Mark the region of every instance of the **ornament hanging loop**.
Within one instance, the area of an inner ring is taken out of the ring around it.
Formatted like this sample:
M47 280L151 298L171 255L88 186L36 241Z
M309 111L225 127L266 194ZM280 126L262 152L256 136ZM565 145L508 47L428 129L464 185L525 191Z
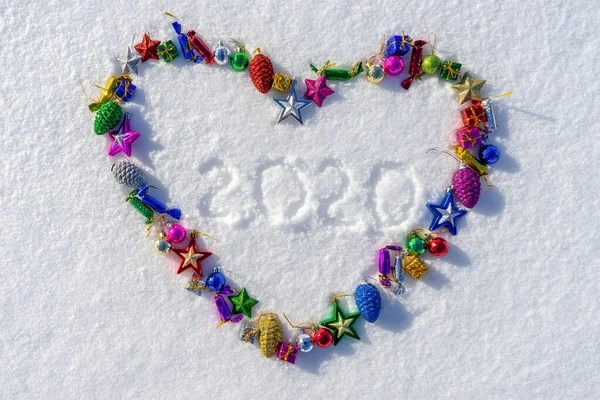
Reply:
M229 37L228 42L230 42L236 44L241 50L242 52L246 52L245 46L243 45L238 41L234 39L230 38Z
M435 54L435 47L437 39L436 40L436 35L434 32L430 32L428 35L428 41L430 45L432 55ZM433 37L433 40L430 38Z

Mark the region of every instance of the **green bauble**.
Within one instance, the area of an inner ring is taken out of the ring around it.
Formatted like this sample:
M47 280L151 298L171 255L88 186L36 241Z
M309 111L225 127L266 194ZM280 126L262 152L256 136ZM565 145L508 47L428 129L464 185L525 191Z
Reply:
M430 75L434 74L440 69L442 64L441 59L437 56L432 54L425 57L422 61L422 69L424 73Z
M112 129L118 124L121 119L122 113L122 108L116 103L108 101L104 103L99 109L96 115L94 123L94 130L97 135L101 135L105 134Z
M230 63L234 70L239 71L244 71L249 65L249 57L245 52L241 51L237 51L237 52L231 55L230 56Z
M426 242L423 238L416 236L412 236L414 237L409 238L407 244L407 246L410 252L414 253L419 255L424 253L426 249Z

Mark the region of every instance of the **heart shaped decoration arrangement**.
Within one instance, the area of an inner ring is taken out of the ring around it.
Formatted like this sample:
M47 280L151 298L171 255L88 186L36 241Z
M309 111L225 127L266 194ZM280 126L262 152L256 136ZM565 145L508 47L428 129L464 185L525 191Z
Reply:
M499 160L500 153L497 147L489 143L490 135L497 129L492 98L484 98L480 93L486 81L474 78L467 72L461 74L462 64L449 60L442 61L434 52L435 35L430 34L427 40L414 40L403 32L382 42L379 52L347 69L338 69L328 59L321 68L310 65L316 79L304 79L306 90L302 97L298 96L296 79L274 70L271 60L257 48L251 59L241 42L233 41L237 47L232 50L221 40L213 50L192 30L184 31L176 19L172 24L177 38L163 42L153 39L145 32L141 43L128 48L125 57L116 59L121 63L122 75L110 77L99 99L88 106L95 113L94 130L97 135L108 135L108 154L112 157L121 154L131 158L133 143L142 135L131 127L131 113L123 112L122 105L132 100L136 90L131 74L137 74L140 63L160 59L168 63L181 56L191 63L227 66L238 72L248 71L254 87L264 95L273 90L283 92L284 96L271 99L279 109L277 124L289 120L304 124L302 110L312 105L320 107L334 91L327 85L328 81L357 79L363 72L370 83L377 84L387 77L400 74L406 66L403 57L410 53L408 77L399 83L405 91L424 77L437 75L440 79L455 83L450 86L458 95L460 104L471 102L460 110L464 126L456 131L456 141L446 153L454 156L460 164L449 187L440 197L439 203L426 203L433 217L429 228L415 227L407 234L405 243L388 245L378 251L377 276L365 279L358 284L352 294L333 296L331 313L320 321L293 325L286 316L282 315L294 329L293 338L285 341L281 319L276 312L264 312L253 319L253 309L260 302L251 297L246 288L237 289L230 286L223 271L218 267L205 277L201 262L213 254L200 246L197 240L203 233L183 226L181 209L169 207L155 197L143 171L126 159L111 165L111 170L118 182L132 189L126 198L127 202L145 218L148 234L155 233L154 246L159 254L173 254L178 261L177 273L191 274L186 290L198 296L205 292L210 292L222 324L242 322L238 339L251 344L258 342L262 355L294 364L299 354L309 352L316 346L324 348L338 344L345 337L360 339L354 325L361 318L370 323L376 323L381 309L381 290L399 296L406 292L404 282L407 276L420 280L429 269L421 257L427 252L434 257L443 257L450 249L444 234L457 235L460 221L479 200L481 188L480 179L488 174L488 166ZM355 311L343 310L338 299L353 295L356 305ZM427 42L431 45L431 54L424 56Z

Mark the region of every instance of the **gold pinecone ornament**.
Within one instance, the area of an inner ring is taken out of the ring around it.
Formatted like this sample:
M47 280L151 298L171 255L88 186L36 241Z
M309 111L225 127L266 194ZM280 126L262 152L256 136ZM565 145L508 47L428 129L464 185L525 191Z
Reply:
M267 358L274 356L277 352L282 339L282 327L276 314L272 313L268 313L260 316L258 320L259 332L260 337L259 340L261 352Z

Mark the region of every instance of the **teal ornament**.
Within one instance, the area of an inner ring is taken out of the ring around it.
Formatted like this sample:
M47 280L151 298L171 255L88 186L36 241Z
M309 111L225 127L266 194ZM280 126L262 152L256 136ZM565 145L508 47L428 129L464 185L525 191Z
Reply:
M355 294L355 298L357 306L361 314L366 321L373 323L378 319L381 308L381 297L377 288L372 283L364 283L357 286Z

